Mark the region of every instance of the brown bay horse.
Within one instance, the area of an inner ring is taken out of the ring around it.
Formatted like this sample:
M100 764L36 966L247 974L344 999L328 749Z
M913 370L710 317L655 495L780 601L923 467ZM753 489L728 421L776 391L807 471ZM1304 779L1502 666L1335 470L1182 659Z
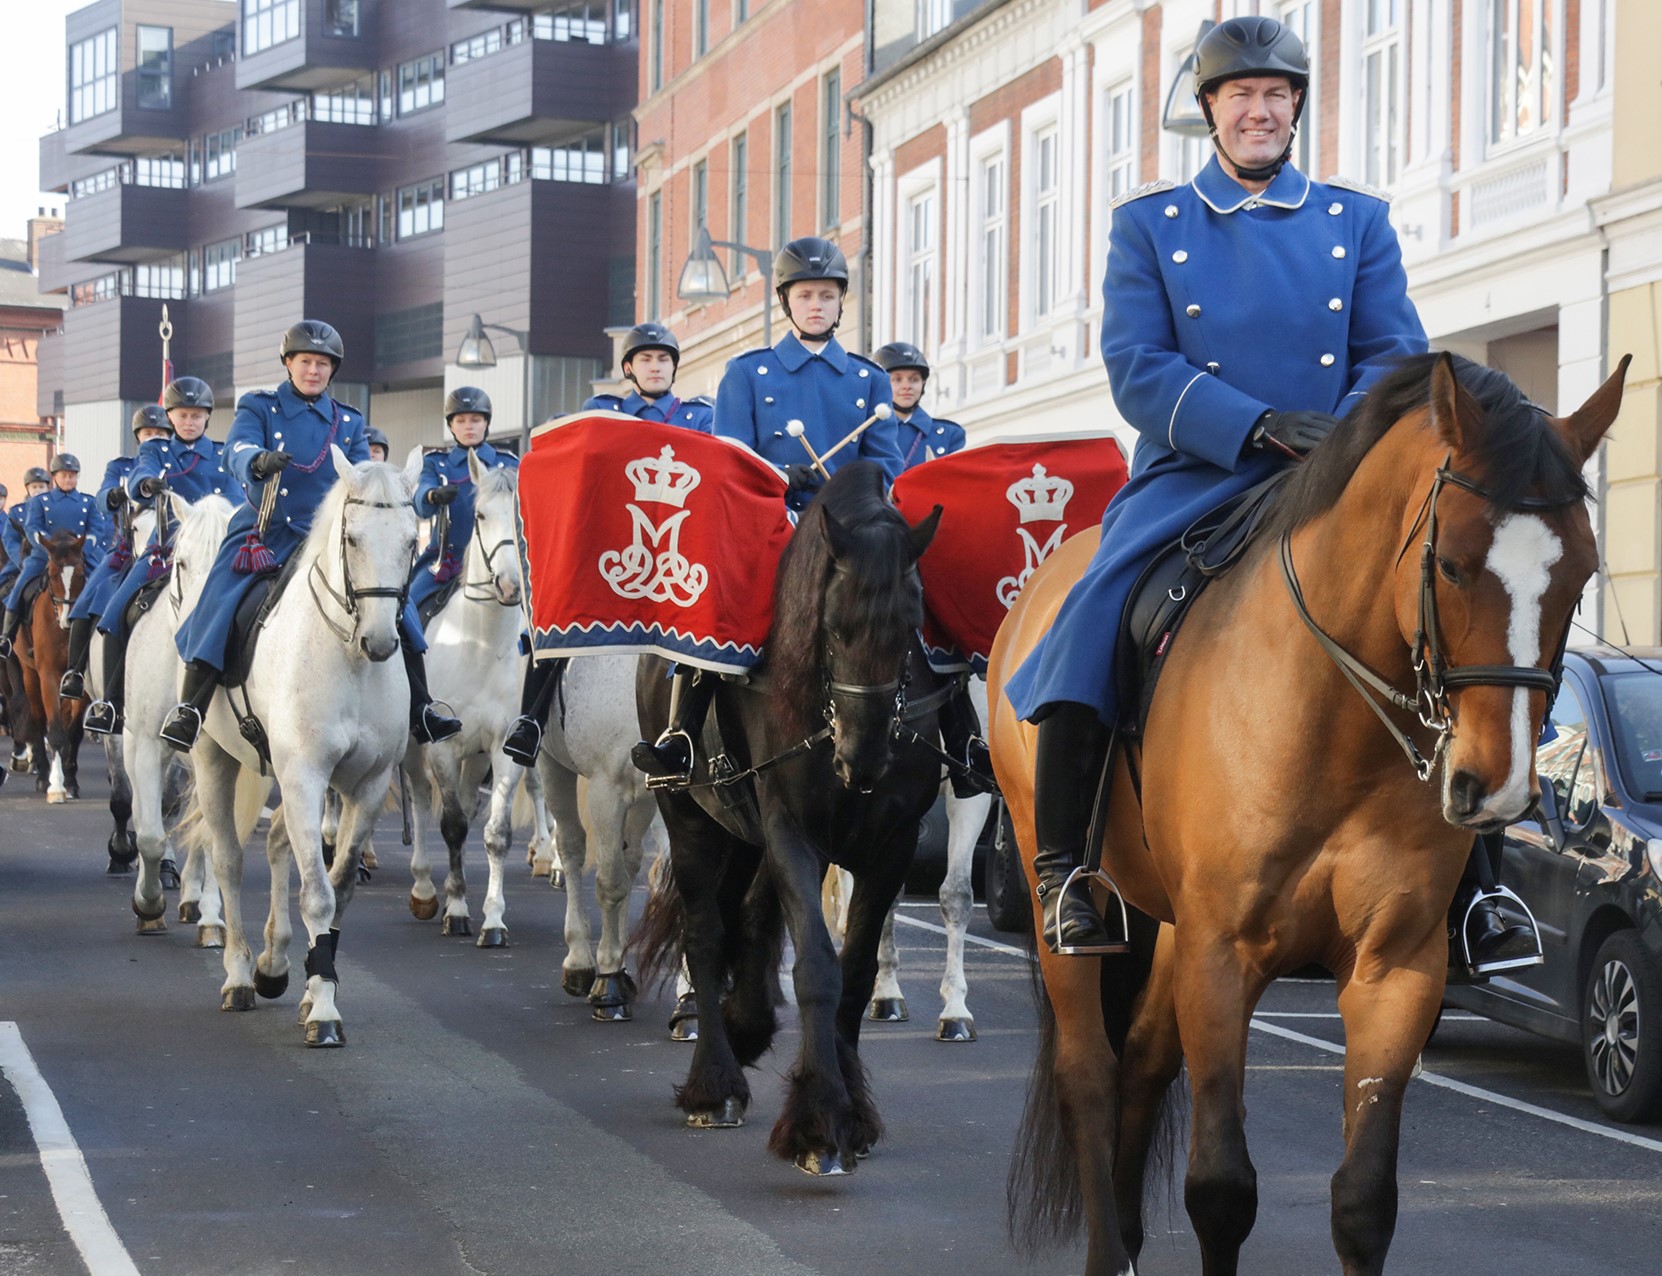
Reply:
M1124 1276L1142 1247L1143 1188L1164 1098L1186 1061L1192 1102L1185 1198L1207 1274L1233 1273L1257 1209L1256 1175L1244 1137L1244 1083L1249 1025L1257 1000L1276 977L1315 962L1333 972L1345 1035L1343 1159L1331 1182L1331 1234L1345 1274L1382 1272L1397 1216L1396 1172L1403 1093L1440 1008L1448 956L1446 916L1475 834L1520 818L1539 795L1532 762L1570 617L1597 560L1581 470L1617 414L1627 362L1570 418L1546 417L1499 374L1440 355L1414 358L1389 375L1288 481L1267 525L1240 564L1198 599L1168 657L1140 746L1120 753L1111 780L1102 865L1136 910L1132 955L1106 958L1054 957L1040 945L1042 1045L1011 1177L1011 1229L1019 1244L1043 1245L1087 1224L1087 1276ZM1067 543L1032 577L1001 630L989 668L992 756L1032 880L1035 727L1017 720L1001 688L1044 632L1097 546L1091 533Z
M38 540L48 559L43 585L21 630L28 640L17 645L28 709L25 742L30 746L38 792L45 792L50 803L79 797L77 756L82 737L82 721L86 703L59 697L59 685L68 662L68 614L86 582L88 572L83 555L85 538L63 530Z

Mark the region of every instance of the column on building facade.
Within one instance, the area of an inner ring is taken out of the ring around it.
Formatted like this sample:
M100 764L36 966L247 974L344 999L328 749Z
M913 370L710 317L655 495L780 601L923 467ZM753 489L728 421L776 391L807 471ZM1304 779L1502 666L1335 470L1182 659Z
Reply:
M959 104L946 118L945 178L942 193L946 221L945 246L940 275L945 311L942 335L938 350L932 354L931 391L938 402L960 403L964 395L962 360L967 348L974 272L966 268L971 253L970 214L976 198L971 167L969 112L967 104Z
M902 268L897 245L896 192L893 150L886 148L874 149L869 161L873 172L872 195L875 207L870 211L874 246L872 280L872 339L874 349L895 339L895 306L898 293L898 271ZM890 269L879 268L884 259L889 263Z
M1063 363L1076 365L1085 350L1084 317L1089 305L1084 257L1091 158L1089 50L1077 30L1068 33L1058 51L1062 64L1058 128L1058 143L1063 160L1059 174L1058 206L1061 211L1058 239L1058 274L1063 283L1058 300L1057 315L1069 317ZM1052 345L1061 334L1059 329L1052 334Z

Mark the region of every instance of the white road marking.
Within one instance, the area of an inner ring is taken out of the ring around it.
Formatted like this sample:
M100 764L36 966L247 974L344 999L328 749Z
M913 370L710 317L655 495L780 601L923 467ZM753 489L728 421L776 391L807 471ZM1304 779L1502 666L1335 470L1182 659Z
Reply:
M24 1108L57 1209L67 1231L92 1276L139 1276L138 1270L113 1227L96 1194L85 1159L71 1133L58 1102L39 1071L14 1022L0 1021L0 1069L14 1088Z
M966 943L988 948L998 952L1031 961L1033 957L1022 949L966 933L964 937ZM945 927L901 914L896 912L895 918L897 922L946 936L948 933Z
M1418 1079L1428 1084L1475 1099L1541 1118L1576 1130L1648 1150L1662 1152L1662 1141L1611 1128L1560 1113L1428 1071L1422 1071ZM1258 1030L1330 1053L1344 1055L1344 1046L1261 1021L1255 1015L1252 1026Z

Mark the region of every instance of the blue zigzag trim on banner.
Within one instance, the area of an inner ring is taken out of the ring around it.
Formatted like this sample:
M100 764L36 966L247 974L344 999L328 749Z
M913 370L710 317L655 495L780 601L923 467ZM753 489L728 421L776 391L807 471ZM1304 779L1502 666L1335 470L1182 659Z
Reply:
M539 627L533 633L534 651L560 655L601 654L653 654L726 673L746 673L762 659L762 648L753 644L720 643L666 626L596 622L590 625Z
M967 656L955 647L939 647L925 641L923 645L927 661L934 672L942 674L961 672L967 669L984 678L988 667L987 658L977 656Z

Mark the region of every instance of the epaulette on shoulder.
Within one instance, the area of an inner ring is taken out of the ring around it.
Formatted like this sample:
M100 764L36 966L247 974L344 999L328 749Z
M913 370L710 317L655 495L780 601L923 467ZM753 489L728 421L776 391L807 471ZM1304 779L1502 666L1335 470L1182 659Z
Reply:
M1324 185L1368 196L1389 204L1392 198L1389 193L1360 182L1341 176L1333 176L1326 179Z
M887 372L869 356L850 351L848 353L851 360L863 366L882 374L887 378Z
M707 407L714 409L715 401L707 395L698 395L684 402Z
M1169 180L1162 179L1140 185L1112 200L1109 207L1111 211L1123 205L1148 196L1175 189L1177 184Z
M738 361L746 360L755 357L772 355L774 352L772 347L758 347L743 352L733 358Z

